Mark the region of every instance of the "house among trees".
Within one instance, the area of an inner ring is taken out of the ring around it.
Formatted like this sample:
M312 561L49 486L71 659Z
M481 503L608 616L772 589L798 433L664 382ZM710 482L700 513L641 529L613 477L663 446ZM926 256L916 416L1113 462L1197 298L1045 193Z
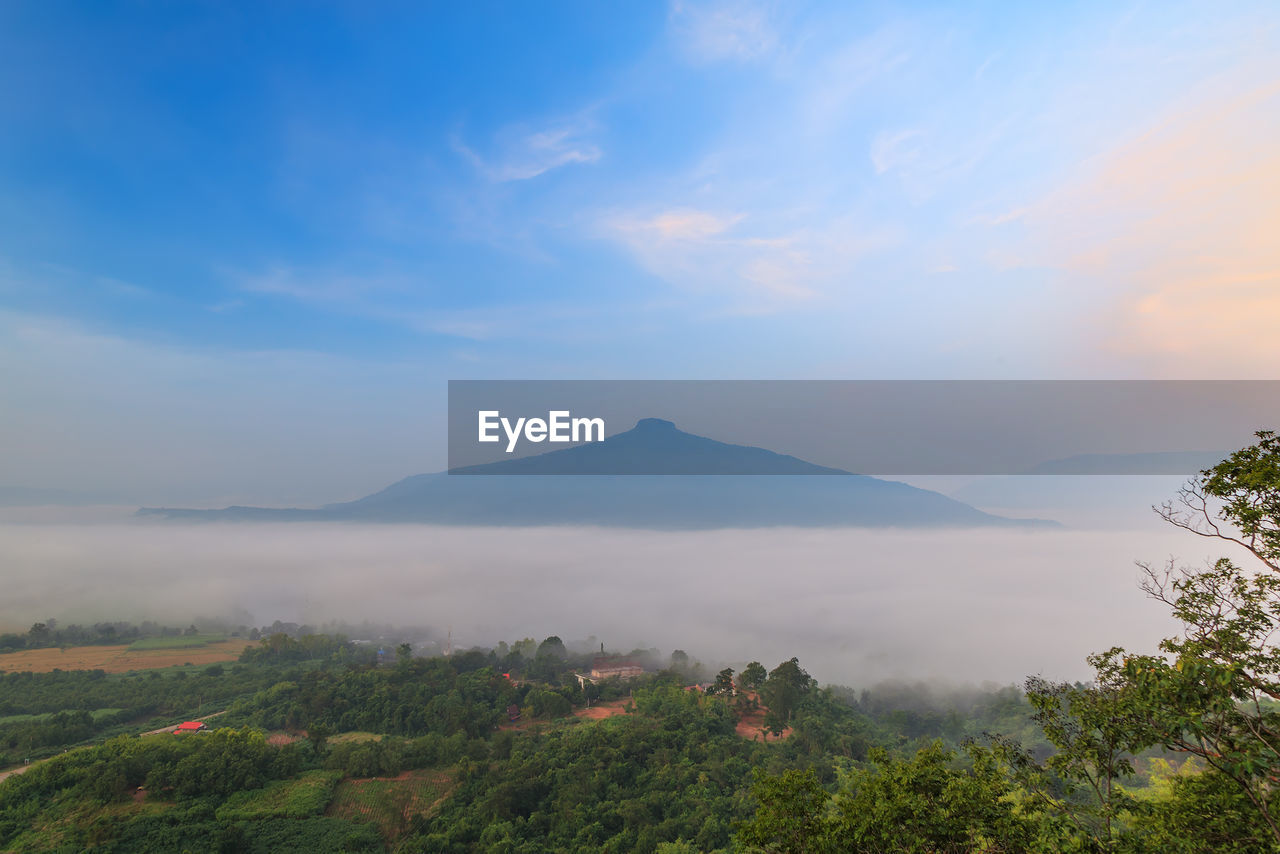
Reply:
M593 658L590 675L593 680L616 678L625 679L632 678L642 675L645 671L644 666L640 663L627 659L598 655Z
M198 721L188 721L178 725L173 732L178 733L187 733L202 732L208 730L205 723Z

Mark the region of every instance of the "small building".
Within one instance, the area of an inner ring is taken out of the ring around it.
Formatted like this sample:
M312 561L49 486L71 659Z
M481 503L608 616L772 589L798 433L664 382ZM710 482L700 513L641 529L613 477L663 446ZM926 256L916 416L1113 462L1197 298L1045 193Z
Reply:
M198 721L188 721L178 725L175 729L175 733L185 733L204 732L207 728L205 723Z
M641 663L626 659L603 656L596 656L593 660L590 676L592 680L614 678L627 679L639 676L645 672L645 668Z

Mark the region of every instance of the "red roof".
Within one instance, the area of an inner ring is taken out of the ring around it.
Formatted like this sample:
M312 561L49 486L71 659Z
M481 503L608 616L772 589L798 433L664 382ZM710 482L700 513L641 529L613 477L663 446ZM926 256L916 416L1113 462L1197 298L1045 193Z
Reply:
M205 728L205 724L203 722L195 721L188 721L177 726L176 731L193 731Z

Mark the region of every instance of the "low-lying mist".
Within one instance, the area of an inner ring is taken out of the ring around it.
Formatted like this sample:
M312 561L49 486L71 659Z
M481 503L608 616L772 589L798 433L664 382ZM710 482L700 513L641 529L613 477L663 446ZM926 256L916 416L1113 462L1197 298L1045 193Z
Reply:
M6 586L0 601L0 628L21 629L51 616L62 622L147 618L178 625L199 618L249 614L258 625L281 619L316 624L336 620L451 629L455 647L558 634L567 640L595 635L611 649L680 648L709 663L760 660L770 667L794 655L820 681L862 686L886 679L1011 682L1033 673L1064 679L1088 678L1084 655L1118 644L1149 651L1174 628L1165 607L1147 599L1137 587L1136 559L1162 561L1173 555L1196 565L1212 554L1206 544L1176 530L1127 532L948 530L773 529L672 532L574 528L457 528L415 525L291 524L162 524L127 521L58 523L27 520L0 523L0 561Z

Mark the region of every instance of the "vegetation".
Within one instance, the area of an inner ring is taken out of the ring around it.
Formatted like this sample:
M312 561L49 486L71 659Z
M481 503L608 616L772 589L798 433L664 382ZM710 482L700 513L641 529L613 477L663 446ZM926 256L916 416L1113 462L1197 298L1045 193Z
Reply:
M217 634L187 634L178 636L168 637L163 636L143 638L132 642L129 646L130 651L145 650L178 649L185 649L202 647L225 639L225 635Z

